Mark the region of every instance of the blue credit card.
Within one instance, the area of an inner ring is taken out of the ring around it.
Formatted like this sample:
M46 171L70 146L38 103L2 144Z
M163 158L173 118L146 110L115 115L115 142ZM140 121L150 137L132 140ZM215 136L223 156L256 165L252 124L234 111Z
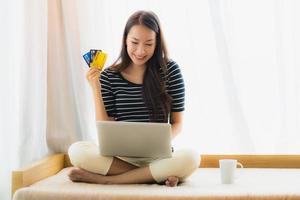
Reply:
M86 53L83 55L83 57L84 59L88 65L89 66L90 66L91 60L91 55L90 51Z

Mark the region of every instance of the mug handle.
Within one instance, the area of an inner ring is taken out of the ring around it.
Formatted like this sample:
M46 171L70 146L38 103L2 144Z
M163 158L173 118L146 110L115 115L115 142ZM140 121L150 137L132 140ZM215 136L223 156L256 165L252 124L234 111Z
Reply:
M243 165L239 162L237 162L237 166L240 166L240 168L243 168Z
M240 177L240 173L239 173L235 175L235 179L237 179L237 181ZM243 168L243 165L239 162L237 162L237 166L240 166L238 167Z

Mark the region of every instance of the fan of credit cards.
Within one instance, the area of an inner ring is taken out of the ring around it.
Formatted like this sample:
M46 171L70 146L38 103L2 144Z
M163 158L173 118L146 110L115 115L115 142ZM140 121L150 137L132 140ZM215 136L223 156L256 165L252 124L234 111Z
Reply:
M102 70L104 66L105 62L107 58L107 54L101 50L93 49L91 49L91 50L83 55L84 60L85 60L89 67L94 67L100 69L98 70Z

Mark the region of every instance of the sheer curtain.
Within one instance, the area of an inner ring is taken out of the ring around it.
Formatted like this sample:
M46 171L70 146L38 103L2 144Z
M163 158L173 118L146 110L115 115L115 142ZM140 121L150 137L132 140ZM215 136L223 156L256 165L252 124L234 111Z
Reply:
M40 158L46 154L47 150L45 137L46 119L46 112L47 50L47 9L46 2L38 1L1 1L0 12L1 31L0 32L0 91L0 169L0 199L9 199L10 195L10 174L12 169Z
M83 53L92 48L101 48L109 54L107 66L116 59L120 51L122 34L125 23L130 14L139 9L152 10L157 13L161 21L171 58L178 62L184 75L186 86L186 107L183 132L174 141L175 148L193 147L202 153L242 153L295 154L300 152L299 123L300 103L299 99L300 85L299 51L300 43L299 2L295 0L265 0L261 1L245 0L228 1L208 0L182 2L178 0L133 0L129 1L119 0L78 0L74 1L60 0L39 1L35 0L1 1L0 12L1 29L0 34L0 90L0 199L10 199L10 172L14 169L28 164L54 152L65 152L71 143L78 140L87 140L96 141L96 131L94 121L94 108L91 91L85 79L87 68L82 58Z

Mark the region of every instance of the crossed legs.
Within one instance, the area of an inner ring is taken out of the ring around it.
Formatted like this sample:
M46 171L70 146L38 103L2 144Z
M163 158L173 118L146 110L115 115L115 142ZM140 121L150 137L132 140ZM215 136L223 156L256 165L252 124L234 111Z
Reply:
M182 180L188 176L197 168L200 161L197 156L185 153L179 154L173 158L156 161L148 166L142 167L137 167L115 157L104 157L98 154L98 149L96 145L88 142L76 142L69 149L69 154L71 161L74 166L69 172L69 178L73 181L103 184L128 184L149 183L153 183L157 182L166 184L168 186L176 186L179 180ZM183 169L183 165L191 165L187 168ZM172 167L172 169L168 168Z

